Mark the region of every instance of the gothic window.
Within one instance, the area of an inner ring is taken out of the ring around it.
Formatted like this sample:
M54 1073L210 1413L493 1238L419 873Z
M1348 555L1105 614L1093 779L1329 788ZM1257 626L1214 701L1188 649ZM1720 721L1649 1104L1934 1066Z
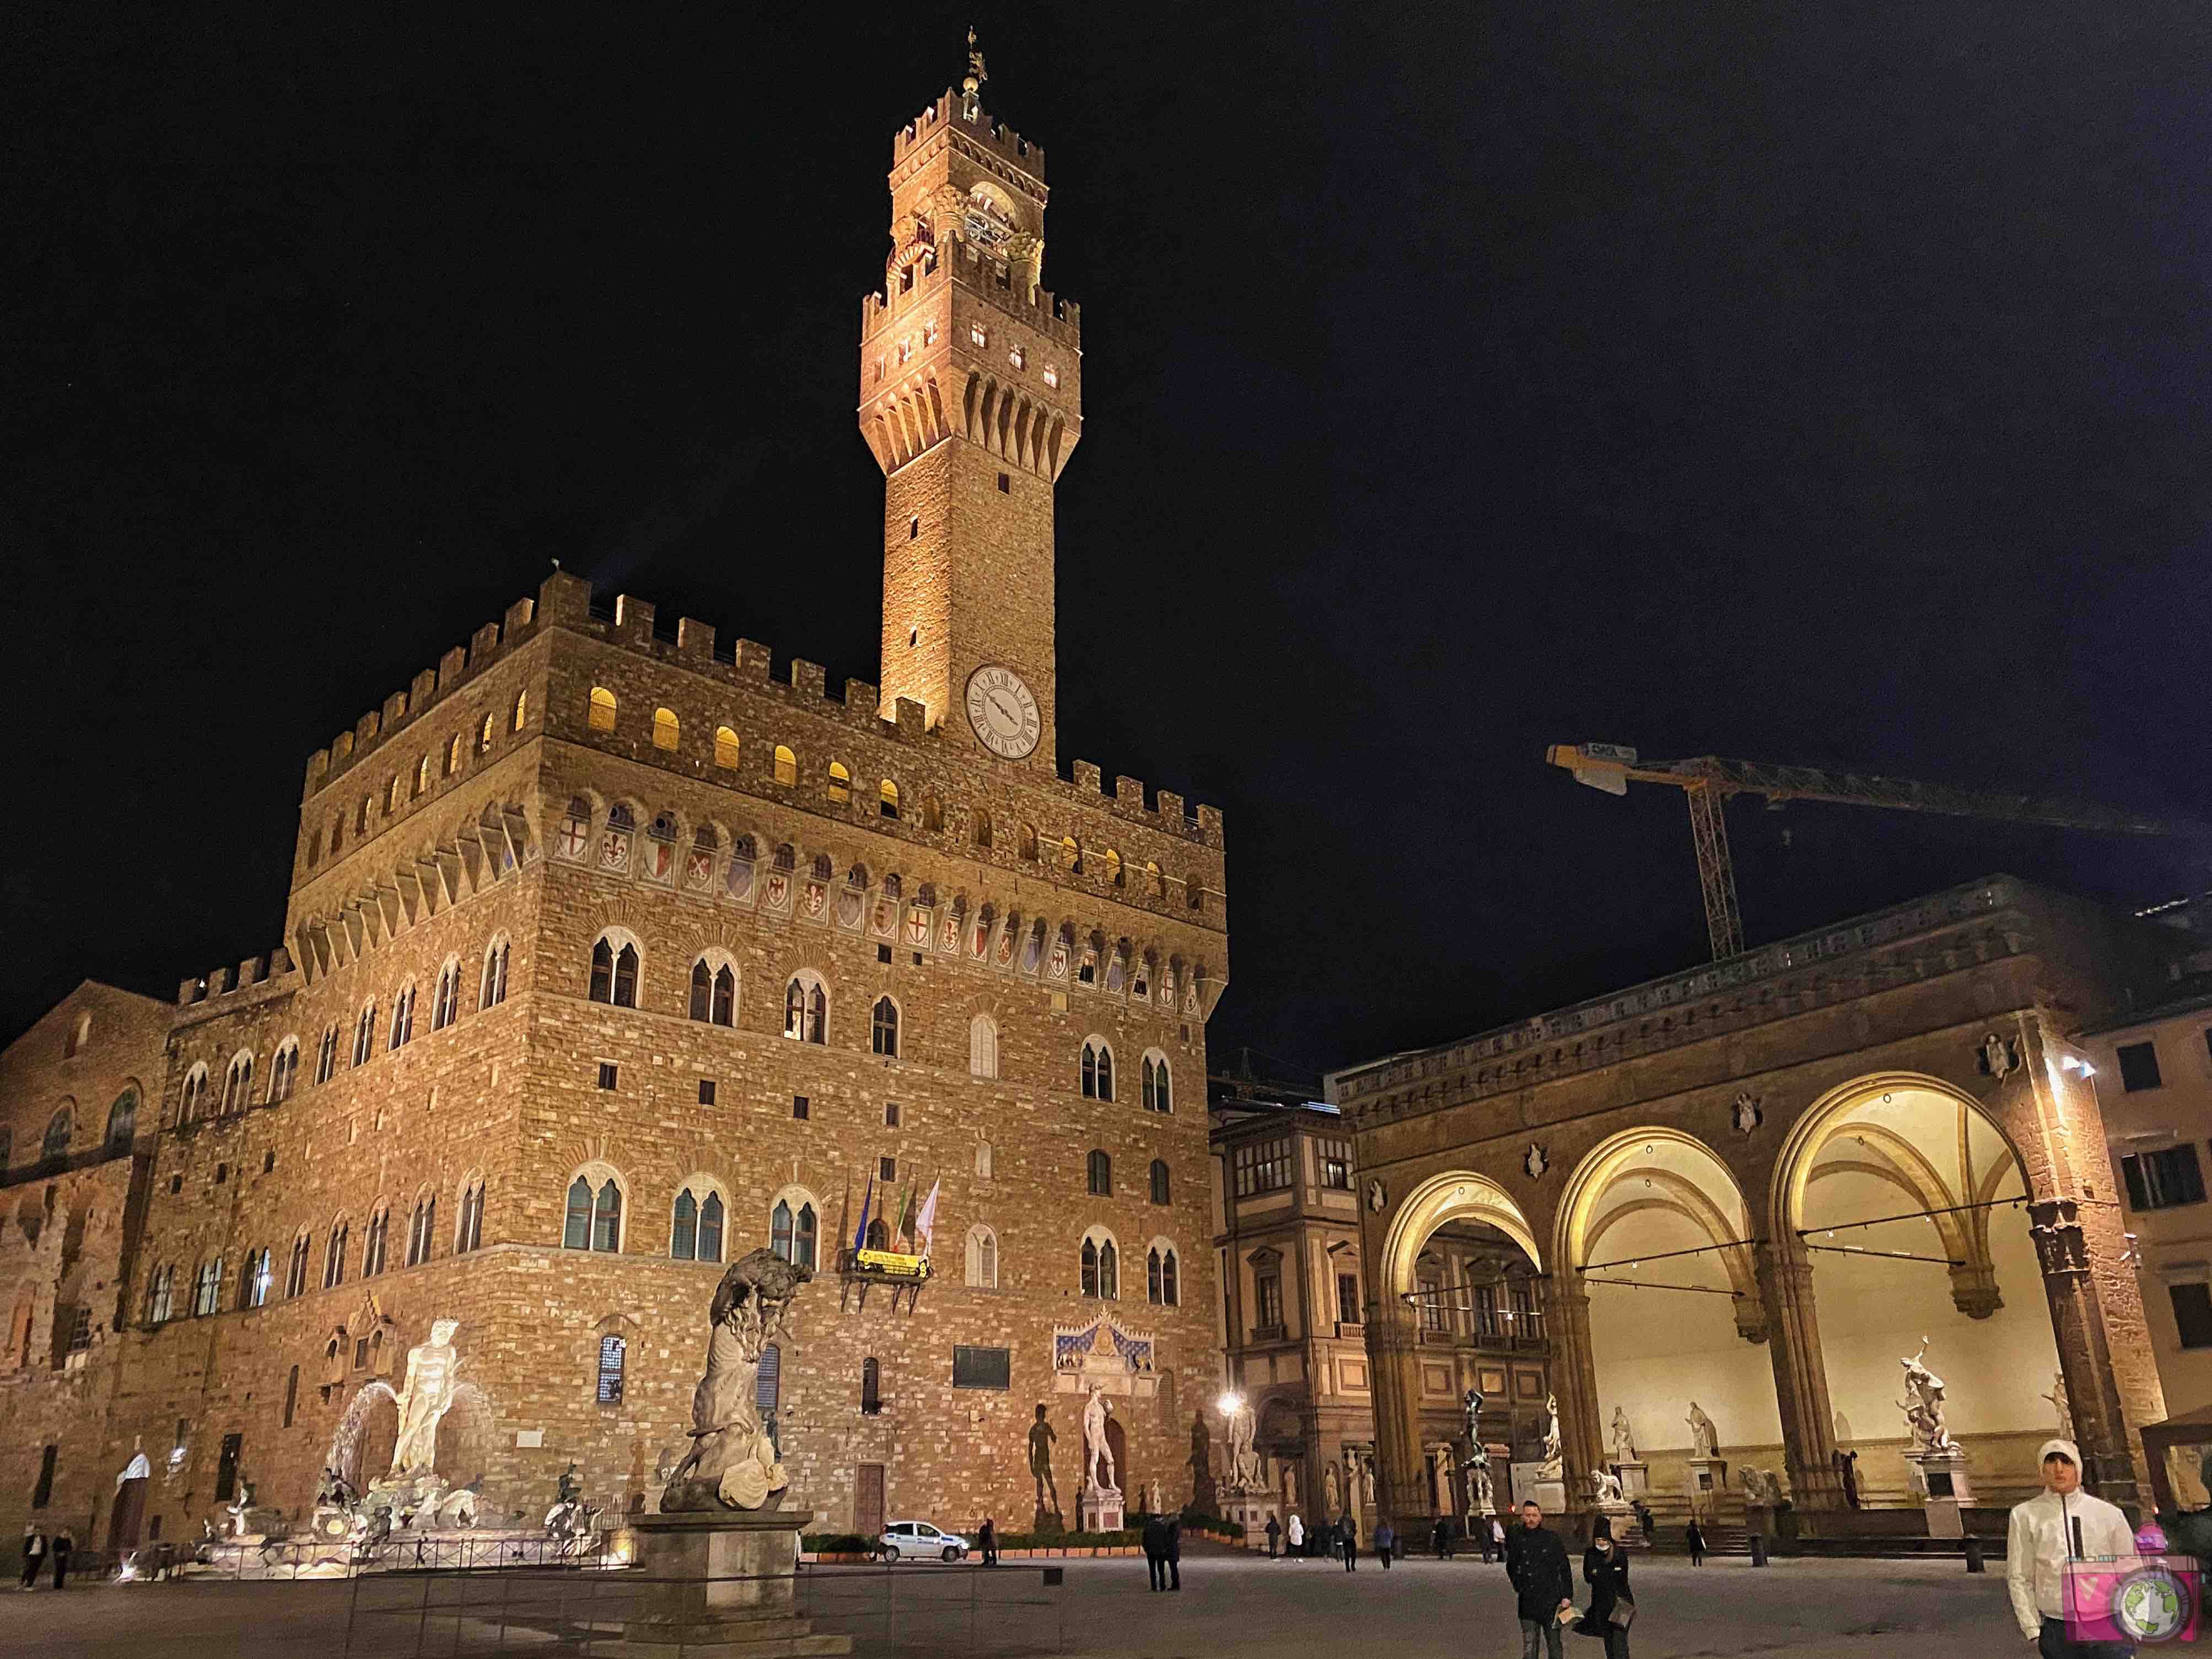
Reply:
M254 1066L253 1057L250 1052L242 1052L233 1059L228 1070L221 1109L222 1115L229 1115L244 1110L250 1103L250 1092Z
M314 1079L317 1085L327 1083L334 1074L339 1036L337 1025L334 1023L326 1027L319 1043Z
M828 793L830 800L834 804L848 803L850 799L850 773L842 763L833 761L830 765L828 774Z
M1153 1305L1179 1306L1178 1265L1176 1253L1171 1246L1155 1245L1147 1253L1147 1300Z
M980 325L970 325L971 344L978 348L987 346L988 339L987 331Z
M826 995L821 978L811 970L803 970L789 980L787 988L784 1033L787 1038L817 1044L825 1043Z
M896 1057L899 1053L899 1010L896 1004L888 995L877 1000L872 1012L872 1052L878 1056Z
M107 1121L106 1143L111 1152L126 1150L135 1139L138 1097L136 1089L125 1089L112 1104ZM0 1167L5 1164L5 1152L0 1152Z
M718 1192L696 1180L679 1192L673 1206L670 1255L675 1260L720 1261L726 1209Z
M1112 1193L1111 1161L1109 1155L1103 1150L1094 1149L1087 1156L1087 1190L1091 1195L1110 1196Z
M598 732L611 732L615 729L617 703L615 694L605 687L594 687L589 695L588 729Z
M611 933L601 936L593 947L588 995L590 1000L617 1006L635 1008L640 959L636 945L623 936Z
M654 817L647 831L647 858L646 874L652 879L664 883L674 880L678 827L672 816L664 811Z
M387 1206L380 1205L370 1216L365 1231L364 1249L361 1273L363 1279L376 1277L383 1272L386 1264L389 1215Z
M197 1121L204 1111L209 1074L204 1063L195 1065L188 1073L184 1083L179 1114L179 1124L188 1124Z
M295 1038L287 1037L279 1047L272 1060L268 1103L274 1105L289 1098L294 1089L298 1065L298 1045Z
M556 842L556 850L562 856L578 860L584 857L588 845L592 810L587 798L578 796L572 799L562 819Z
M289 1298L304 1294L307 1291L311 1249L311 1237L303 1229L295 1238L289 1258L285 1293Z
M1144 1109L1164 1114L1173 1110L1169 1064L1165 1057L1156 1051L1144 1055L1141 1066L1142 1099Z
M376 1007L373 1000L364 1006L358 1020L351 1065L357 1067L365 1065L372 1054L376 1020Z
M511 730L520 732L527 720L528 695L526 689L519 692L514 703L511 721Z
M496 732L496 714L488 711L484 715L479 730L477 751L479 756L489 754L492 748Z
M395 999L390 1028L388 1048L394 1051L411 1040L416 989L411 984L402 989Z
M488 947L483 962L480 984L479 1010L495 1006L504 1001L507 991L509 942L500 939Z
M653 718L653 742L657 749L672 751L678 749L680 733L680 724L675 714L667 708L657 708Z
M412 793L417 799L427 792L432 781L432 757L427 752L419 757L417 762Z
M240 1279L238 1306L243 1310L264 1306L267 1303L272 1281L270 1252L265 1247L249 1252L245 1261Z
M605 834L600 848L599 864L601 868L613 872L624 871L629 867L631 847L635 836L635 826L634 816L627 805L618 803L610 807L605 823Z
M459 964L449 961L441 969L434 990L433 1030L442 1030L454 1024L458 1016L458 994Z
M1082 1296L1102 1299L1118 1299L1118 1254L1111 1237L1100 1229L1093 1229L1083 1240L1080 1255L1080 1285Z
M611 1170L594 1165L575 1176L568 1192L562 1243L564 1248L609 1253L619 1252L622 1247L623 1193L618 1181Z
M484 1194L484 1180L480 1175L470 1180L462 1191L454 1247L455 1254L471 1252L481 1247Z
M774 778L778 784L794 785L798 782L798 763L793 750L787 746L780 744L775 747L774 756Z
M965 1256L965 1282L969 1286L981 1288L997 1288L997 1246L994 1233L988 1227L979 1224L970 1228L967 1237Z
M223 1265L221 1256L199 1263L196 1271L193 1288L191 1313L194 1317L210 1316L218 1311L223 1274Z
M970 1075L979 1079L996 1079L999 1074L999 1045L997 1027L989 1015L978 1012L970 1019Z
M1085 1039L1081 1060L1081 1092L1084 1097L1109 1102L1114 1099L1113 1062L1110 1048L1103 1037L1094 1036Z
M1169 1166L1164 1160L1155 1159L1150 1164L1149 1182L1150 1200L1153 1204L1164 1206L1171 1202L1171 1178Z
M447 777L453 777L459 771L463 757L464 738L462 734L456 732L449 741L446 753L444 773Z
M1017 370L1022 370L1025 365L1025 355L1024 349L1018 343L1011 348L1009 354L1010 367Z
M430 1259L436 1205L434 1196L427 1193L418 1197L410 1216L406 1261L409 1267L420 1265Z
M147 1302L146 1320L150 1326L167 1323L173 1316L173 1284L174 1267L169 1263L156 1266L149 1279Z
M349 1225L342 1220L332 1226L326 1241L325 1260L322 1288L330 1289L340 1285L344 1280L347 1253L349 1243Z
M801 1199L795 1209L790 1199L783 1199L777 1201L771 1214L771 1249L777 1255L798 1266L812 1269L817 1267L818 1221L813 1203Z
M895 781L887 778L881 781L879 786L879 816L885 818L896 819L900 815L898 787Z
M714 755L715 766L724 769L734 769L739 765L740 746L738 737L731 726L722 726L718 727L715 733Z
M703 957L694 963L690 977L690 1017L695 1020L726 1026L733 1026L737 985L733 970L726 963L718 965Z
M389 779L386 786L385 811L387 816L397 813L402 795L403 781L401 775L395 773Z

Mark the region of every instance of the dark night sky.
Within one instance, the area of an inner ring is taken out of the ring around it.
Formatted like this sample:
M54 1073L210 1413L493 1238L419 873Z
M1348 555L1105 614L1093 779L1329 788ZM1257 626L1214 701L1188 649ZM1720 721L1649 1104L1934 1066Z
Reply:
M1541 764L1545 743L1587 738L2079 793L2146 810L2212 814L2203 753L2212 458L2209 33L2203 5L1915 4L1890 6L977 7L993 113L1046 144L1053 189L1046 285L1085 306L1086 436L1060 489L1060 750L1222 805L1229 819L1233 979L1212 1038L1316 1068L1462 1033L1699 959L1704 931L1684 811L1672 790L1607 799ZM0 339L0 535L13 600L5 669L15 853L0 877L0 1037L89 975L153 991L275 943L305 757L562 562L598 581L872 681L878 632L881 477L853 428L858 295L881 280L890 133L957 76L969 12L921 6L695 9L682 21L556 7L419 17L296 8L289 27L24 9L0 27L11 212ZM2183 848L1843 809L1731 815L1753 940L2000 868L2129 900L2203 884Z

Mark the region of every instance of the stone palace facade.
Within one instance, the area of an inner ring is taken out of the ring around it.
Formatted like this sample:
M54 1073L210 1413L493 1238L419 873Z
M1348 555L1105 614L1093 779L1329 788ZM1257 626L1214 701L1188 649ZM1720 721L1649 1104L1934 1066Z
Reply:
M391 1459L398 1374L435 1316L459 1320L461 1397L439 1430L440 1474L482 1483L487 1517L540 1515L572 1461L593 1502L634 1510L683 1453L711 1293L725 1263L763 1243L817 1273L761 1382L801 1504L839 1531L903 1516L1018 1531L1039 1517L1028 1451L1037 1413L1052 1430L1058 1512L1075 1525L1085 1389L1105 1386L1127 1500L1192 1496L1194 1427L1220 1377L1205 1093L1206 1021L1227 979L1223 823L1217 811L1055 757L1054 495L1080 431L1079 313L1041 288L1043 151L987 116L972 86L944 95L894 137L888 278L862 305L860 423L886 476L882 682L829 695L818 665L771 677L769 649L557 574L308 760L281 947L184 985L174 1008L88 983L8 1051L5 1298L15 1310L1 1395L22 1428L0 1455L0 1528L40 1511L95 1547L196 1534L246 1474L262 1504L304 1513L326 1462L371 1474ZM931 1191L930 1277L919 1285L864 1266L853 1247L911 1242Z

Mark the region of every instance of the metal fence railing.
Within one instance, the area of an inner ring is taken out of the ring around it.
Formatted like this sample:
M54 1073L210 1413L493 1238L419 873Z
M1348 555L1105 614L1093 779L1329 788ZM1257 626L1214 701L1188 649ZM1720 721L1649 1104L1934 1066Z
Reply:
M342 1659L476 1659L558 1648L584 1659L625 1640L628 1624L641 1614L656 1585L679 1582L579 1564L550 1567L402 1568L354 1579ZM802 1565L791 1579L791 1615L811 1622L814 1634L851 1636L857 1651L872 1656L962 1654L1002 1659L1065 1652L1066 1633L1059 1569L960 1565ZM744 1595L741 1586L774 1582L755 1577L705 1580ZM674 1659L701 1650L682 1643L655 1644L655 1651Z

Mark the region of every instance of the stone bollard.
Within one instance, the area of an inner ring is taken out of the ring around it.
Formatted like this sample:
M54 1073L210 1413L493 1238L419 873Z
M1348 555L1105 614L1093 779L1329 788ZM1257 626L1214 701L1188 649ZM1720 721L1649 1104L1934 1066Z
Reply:
M1764 1535L1753 1532L1747 1537L1752 1565L1755 1567L1765 1567L1769 1564Z

